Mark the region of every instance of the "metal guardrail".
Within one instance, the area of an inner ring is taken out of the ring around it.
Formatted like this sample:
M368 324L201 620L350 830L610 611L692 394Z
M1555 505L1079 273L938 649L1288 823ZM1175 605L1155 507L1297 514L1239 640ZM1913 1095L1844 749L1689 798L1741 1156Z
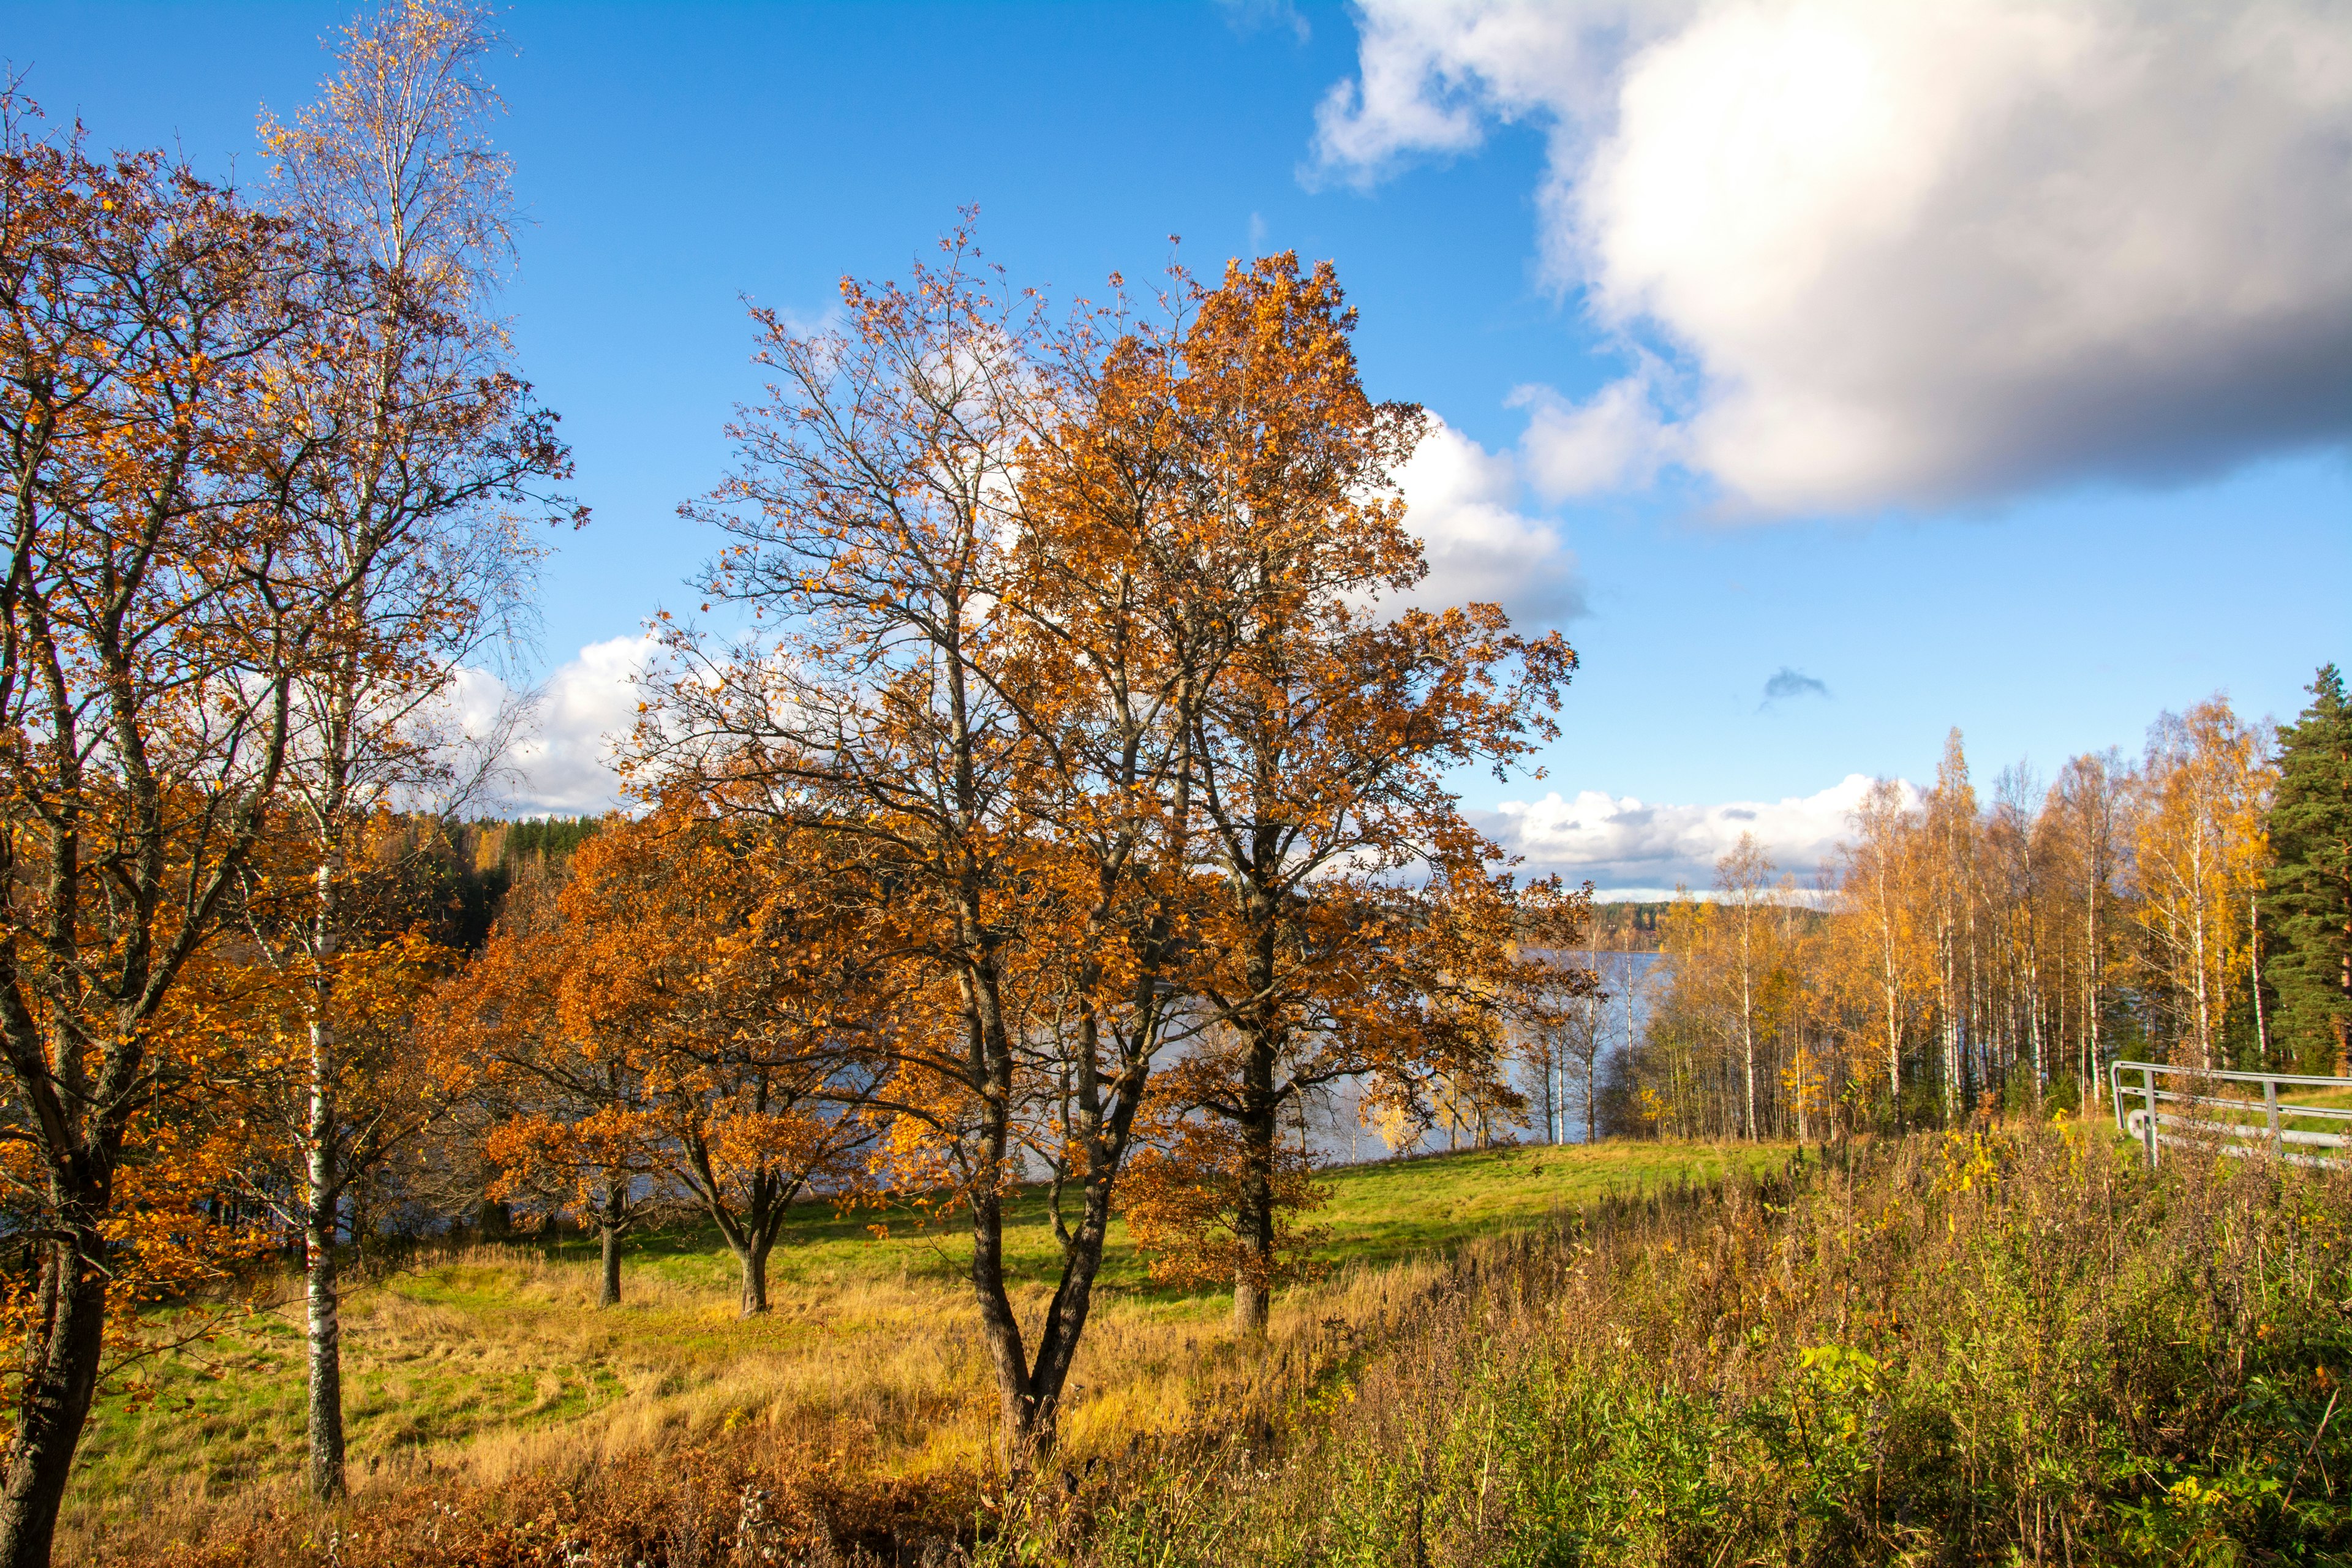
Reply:
M2157 1163L2160 1145L2209 1147L2232 1156L2269 1155L2289 1164L2326 1166L2352 1162L2352 1156L2303 1150L2338 1152L2352 1149L2352 1134L2315 1131L2284 1126L2287 1120L2298 1118L2352 1123L2352 1108L2298 1104L2280 1100L2280 1088L2319 1088L2352 1091L2352 1079L2201 1069L2120 1059L2110 1065L2110 1084L2117 1130L2141 1141L2150 1164ZM2233 1083L2261 1086L2263 1098L2200 1092L2205 1089ZM2138 1086L2127 1089L2123 1079L2126 1071L2139 1074ZM2159 1075L2180 1087L2158 1088ZM2181 1107L2180 1113L2162 1110L2166 1105ZM2139 1104L2126 1111L2127 1099ZM2260 1112L2262 1121L2246 1121Z

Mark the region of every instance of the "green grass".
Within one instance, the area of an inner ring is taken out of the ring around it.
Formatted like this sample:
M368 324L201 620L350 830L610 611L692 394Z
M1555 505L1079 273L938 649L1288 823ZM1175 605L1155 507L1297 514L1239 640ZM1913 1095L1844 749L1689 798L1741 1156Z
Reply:
M1448 1252L1475 1238L1545 1221L1562 1211L1582 1209L1611 1194L1630 1194L1679 1183L1704 1184L1742 1171L1759 1171L1786 1162L1792 1144L1664 1144L1622 1142L1590 1146L1522 1146L1349 1167L1328 1174L1332 1201L1309 1221L1328 1232L1317 1254L1328 1263L1391 1264L1420 1253Z
M1304 1220L1323 1234L1314 1254L1320 1262L1380 1267L1423 1253L1442 1253L1498 1230L1535 1225L1609 1196L1680 1184L1704 1184L1741 1171L1761 1171L1787 1161L1793 1144L1615 1142L1586 1146L1527 1145L1424 1156L1335 1168L1318 1178L1330 1200ZM891 1277L958 1285L967 1279L971 1243L963 1213L935 1221L908 1205L841 1212L825 1204L800 1205L770 1261L771 1300L778 1305L795 1289L839 1288L858 1279ZM711 1226L676 1228L633 1238L625 1246L625 1269L682 1288L733 1292L738 1268ZM1007 1204L1005 1249L1008 1276L1016 1282L1051 1286L1061 1262L1043 1191L1029 1189ZM1120 1219L1113 1220L1097 1288L1164 1300L1203 1297L1199 1289L1156 1287ZM589 1262L598 1254L592 1237L531 1245L551 1261ZM469 1310L495 1305L486 1295L465 1296L452 1287L436 1289L436 1300Z
M769 1317L737 1321L737 1264L710 1229L684 1227L632 1237L625 1249L624 1309L609 1313L593 1307L594 1240L522 1241L429 1256L347 1297L344 1343L345 1411L353 1479L436 1466L530 1465L533 1436L599 1441L625 1415L638 1433L741 1418L745 1411L817 1406L902 1458L929 1447L964 1461L986 1450L988 1384L964 1279L971 1241L961 1215L926 1225L913 1208L848 1211L803 1205L771 1258ZM210 1342L143 1363L129 1388L100 1400L78 1460L74 1496L82 1508L111 1513L160 1491L216 1503L299 1476L304 1456L304 1350L299 1280L285 1281L278 1306L230 1324ZM1619 1194L1716 1178L1785 1161L1787 1146L1614 1143L1588 1149L1522 1147L1349 1167L1326 1173L1330 1202L1312 1215L1319 1261L1360 1272L1397 1267ZM1231 1299L1224 1292L1154 1285L1120 1223L1108 1246L1093 1337L1161 1335L1150 1351L1111 1357L1158 1381L1143 1404L1104 1420L1158 1420L1187 1382L1212 1366ZM1005 1241L1016 1293L1042 1299L1059 1266L1044 1196L1030 1191L1011 1205Z

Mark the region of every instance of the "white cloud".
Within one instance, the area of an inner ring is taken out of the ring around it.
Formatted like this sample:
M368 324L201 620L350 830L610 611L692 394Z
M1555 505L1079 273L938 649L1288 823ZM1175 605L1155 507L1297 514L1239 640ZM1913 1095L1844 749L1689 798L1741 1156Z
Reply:
M1764 510L1838 510L1939 504L2091 476L2158 481L2211 472L2262 452L2345 440L2352 427L2352 11L2326 0L2258 0L2233 6L2135 4L2133 0L1720 0L1555 5L1523 0L1365 0L1359 79L1333 90L1318 113L1318 153L1326 169L1370 179L1405 154L1473 148L1492 121L1536 121L1550 137L1542 208L1545 268L1608 326L1675 353L1690 374L1685 413L1664 422L1647 371L1553 422L1538 400L1530 469L1562 493L1598 482L1641 483L1645 461L1677 461Z
M519 778L505 793L510 805L526 812L566 815L600 813L619 804L619 778L612 764L614 742L627 734L635 721L638 693L632 681L654 663L657 647L651 638L636 635L589 644L555 670L538 691L534 710L507 758ZM514 695L490 672L470 668L461 673L457 703L460 722L470 734L487 733L500 706Z
M1647 486L1664 465L1680 459L1684 444L1681 432L1660 417L1654 392L1662 373L1647 363L1641 371L1609 384L1582 404L1570 404L1547 386L1525 386L1515 390L1508 403L1532 410L1521 447L1529 477L1538 490L1555 500Z
M1480 444L1437 419L1398 478L1408 501L1406 527L1423 540L1431 572L1402 602L1432 606L1499 601L1518 625L1551 624L1582 613L1583 600L1574 556L1552 525L1514 510L1520 488L1517 467L1509 454L1488 453Z
M1831 858L1849 828L1849 816L1874 782L1863 774L1850 774L1836 784L1809 796L1708 805L1654 804L1589 789L1568 798L1555 792L1536 802L1504 802L1495 812L1471 814L1485 832L1526 861L1525 869L1538 875L1557 871L1571 882L1591 879L1601 890L1663 896L1680 883L1702 893L1712 886L1715 861L1734 847L1742 833L1753 833L1779 868L1808 889L1821 863Z

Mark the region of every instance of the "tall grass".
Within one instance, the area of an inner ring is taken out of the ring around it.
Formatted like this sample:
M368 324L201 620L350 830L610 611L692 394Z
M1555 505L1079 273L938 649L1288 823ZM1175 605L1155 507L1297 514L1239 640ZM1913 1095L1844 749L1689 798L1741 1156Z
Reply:
M1911 1139L1795 1177L1615 1208L1540 1243L1496 1244L1468 1255L1398 1342L1339 1358L1285 1405L1066 1507L1035 1507L1029 1528L999 1539L994 1555L1108 1564L1468 1564L1859 1563L2231 1563L2325 1560L2352 1546L2352 1438L2336 1397L2352 1365L2352 1178L2182 1153L2151 1174L2102 1133L2076 1125Z
M637 1380L595 1412L448 1449L439 1468L384 1468L343 1510L313 1512L288 1486L159 1507L84 1540L90 1561L665 1568L785 1562L1123 1565L1694 1563L2322 1562L2352 1557L2352 1414L2336 1398L2352 1364L2352 1176L2172 1153L2155 1173L2098 1125L2063 1124L1918 1137L1559 1213L1549 1223L1401 1263L1351 1264L1282 1300L1266 1345L1237 1344L1196 1301L1120 1301L1096 1325L1056 1466L1009 1489L988 1465L989 1392L974 1350L927 1281L848 1280L830 1317L747 1342L717 1323L690 1333L699 1300L647 1300L646 1320L670 1315L671 1373ZM501 1301L587 1289L559 1268L481 1284ZM421 1349L458 1331L402 1306L392 1321Z

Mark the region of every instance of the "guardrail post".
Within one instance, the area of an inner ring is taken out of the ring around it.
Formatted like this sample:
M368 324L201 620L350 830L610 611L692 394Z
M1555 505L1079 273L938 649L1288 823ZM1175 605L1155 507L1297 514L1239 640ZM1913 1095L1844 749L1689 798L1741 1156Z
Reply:
M2156 1086L2153 1067L2144 1065L2142 1068L2146 1112L2144 1136L2147 1162L2152 1168L2158 1163L2158 1091Z
M2265 1106L2268 1126L2275 1155L2284 1156L2284 1146L2276 1080L2265 1079L2264 1083Z

